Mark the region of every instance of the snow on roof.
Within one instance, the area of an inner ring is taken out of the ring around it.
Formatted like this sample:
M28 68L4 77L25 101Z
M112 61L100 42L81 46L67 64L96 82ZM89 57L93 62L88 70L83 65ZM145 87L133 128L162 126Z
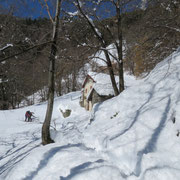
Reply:
M111 83L110 75L104 73L90 72L88 74L96 83L103 84L107 84ZM116 82L118 82L118 76L115 76Z
M112 85L113 84L108 83L110 84L101 84L95 83L93 87L90 91L87 96L87 99L91 99L92 94L94 90L96 91L98 95L103 96L114 96L114 91Z
M95 81L95 82L92 89L87 96L88 99L91 95L94 89L100 96L107 96L111 95L112 96L114 95L114 91L112 85L110 77L110 75L102 73L91 72L87 74ZM116 81L118 84L118 76L115 76Z
M97 93L102 96L107 96L112 95L110 96L114 95L114 91L112 87L112 84L108 83L109 84L95 84L94 88Z
M112 95L112 96L114 95L114 91L112 85L110 77L110 75L102 73L93 72L89 72L88 74L95 82L92 89L94 89L99 95L104 96ZM129 87L136 84L137 82L135 77L131 75L130 75L125 72L124 75L125 87ZM118 86L119 83L119 77L117 76L115 76L115 79ZM87 96L87 97L91 96L92 91L90 91L88 95Z

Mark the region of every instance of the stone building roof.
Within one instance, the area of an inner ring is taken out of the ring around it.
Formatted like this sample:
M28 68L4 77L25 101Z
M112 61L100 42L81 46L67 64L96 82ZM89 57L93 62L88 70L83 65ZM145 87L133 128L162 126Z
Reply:
M85 80L83 84L83 88L84 87L86 83L88 78L91 78L94 82L94 84L90 92L88 93L87 98L87 99L91 98L92 94L94 90L96 91L98 95L103 96L114 96L114 92L111 82L110 76L108 74L100 73L90 72ZM118 82L118 77L116 77L116 82Z

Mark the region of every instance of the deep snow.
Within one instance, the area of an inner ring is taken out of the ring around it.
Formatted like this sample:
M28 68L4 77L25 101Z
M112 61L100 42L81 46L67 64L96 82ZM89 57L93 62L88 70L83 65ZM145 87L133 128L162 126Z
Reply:
M160 63L155 68L147 77L141 80L132 81L132 85L117 97L96 105L91 113L86 111L78 105L80 92L71 93L55 99L52 123L52 129L51 134L56 143L42 147L40 138L42 122L44 119L46 108L46 103L36 104L36 105L16 110L0 111L0 179L4 180L45 180L71 180L119 180L123 179L132 180L180 180L180 138L176 135L180 127L180 49L176 52ZM38 118L32 122L28 123L24 122L24 115L27 109L33 111ZM64 119L59 109L63 110L68 109L72 110L70 117ZM175 118L176 123L171 122ZM93 119L90 125L90 118Z

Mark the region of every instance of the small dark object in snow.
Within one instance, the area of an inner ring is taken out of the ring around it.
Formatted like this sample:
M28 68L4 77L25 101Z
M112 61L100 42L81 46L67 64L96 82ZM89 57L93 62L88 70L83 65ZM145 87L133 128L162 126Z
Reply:
M172 122L175 123L175 119L176 121L175 117L173 117Z
M89 124L91 124L94 120L95 119L91 118Z

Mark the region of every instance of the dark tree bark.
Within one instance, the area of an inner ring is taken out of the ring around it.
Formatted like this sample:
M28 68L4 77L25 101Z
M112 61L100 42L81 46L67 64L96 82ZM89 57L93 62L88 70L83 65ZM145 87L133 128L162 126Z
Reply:
M77 84L76 79L76 70L75 66L77 65L74 64L73 68L72 72L73 70L72 75L72 91L76 91L76 82Z
M116 46L118 54L118 58L119 74L119 88L120 94L124 89L124 77L123 62L123 50L122 46L123 48L122 29L122 15L121 10L122 12L121 8L122 10L121 2L122 1L118 0L116 5L116 9L117 23L118 38L118 42L116 42Z
M115 96L119 95L119 92L116 82L113 69L112 64L108 53L105 49L104 51L106 58L107 62L106 62L108 69L108 70L110 77L111 81Z
M56 12L55 19L53 22L53 27L52 42L53 42L51 46L51 50L49 58L49 70L48 87L49 88L48 95L48 103L45 120L42 127L42 144L44 145L55 142L51 139L50 134L50 126L52 114L53 109L54 97L54 92L55 82L54 78L55 74L55 58L57 51L56 45L57 43L58 32L59 22L60 8L61 4L61 0L57 0L56 7Z

